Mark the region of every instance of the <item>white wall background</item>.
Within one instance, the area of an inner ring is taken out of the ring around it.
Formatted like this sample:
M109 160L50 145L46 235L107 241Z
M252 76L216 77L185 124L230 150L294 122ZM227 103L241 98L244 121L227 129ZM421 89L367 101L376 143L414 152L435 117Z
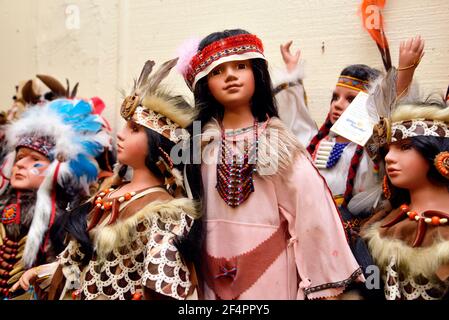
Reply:
M258 35L264 42L266 53L272 67L282 66L279 44L294 39L294 49L301 48L306 68L305 84L313 117L321 124L327 112L332 90L341 69L350 64L363 63L382 69L382 63L374 43L362 28L360 18L357 13L361 0L255 0L249 1L225 0L0 0L0 35L3 44L0 53L0 108L4 110L10 106L14 88L19 80L29 79L38 73L50 74L63 81L68 77L72 84L80 82L79 95L83 97L101 96L109 106L105 114L115 127L119 126L118 108L121 102L120 88L128 90L131 86L133 78L138 76L144 62L150 58L160 63L175 56L176 48L187 38L194 36L202 37L212 32L228 28L243 28ZM419 33L426 41L426 54L415 75L425 92L444 92L449 84L449 2L445 0L388 0L385 11L386 31L391 47L393 63L397 65L398 42ZM179 75L173 72L168 79L173 88L191 97L190 93ZM79 28L71 29L76 21L76 14L68 12L72 8L79 9Z

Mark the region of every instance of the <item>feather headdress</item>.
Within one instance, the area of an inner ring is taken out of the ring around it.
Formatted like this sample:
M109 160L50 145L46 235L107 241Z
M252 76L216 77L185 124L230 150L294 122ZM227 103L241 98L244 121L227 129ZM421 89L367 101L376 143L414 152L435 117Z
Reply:
M121 107L121 115L126 121L131 120L145 127L158 133L171 141L175 144L188 141L190 134L184 129L191 124L197 113L195 109L189 105L183 97L172 93L162 87L161 83L167 76L171 70L177 64L178 58L164 62L156 72L152 73L155 63L150 60L146 62L137 81L135 81L132 93L126 97ZM167 170L172 178L165 182L167 186L174 184L183 188L183 178L182 173L171 165L171 159L161 159L157 165L163 171ZM169 157L170 150L165 150L165 158Z
M100 130L102 125L98 116L92 114L92 107L88 102L62 99L58 99L41 106L30 107L19 120L10 125L7 129L6 136L10 153L9 158L13 160L17 147L28 147L45 155L51 162L45 173L45 178L37 192L37 199L32 223L29 231L23 258L25 264L28 268L34 263L39 249L43 243L45 235L51 226L55 213L55 187L57 183L64 188L68 187L82 191L88 192L89 183L97 179L98 167L94 159L104 148L109 146L109 138L106 133Z
M155 63L150 60L146 62L138 79L135 83L131 95L125 98L121 108L121 115L126 120L132 120L139 124L157 132L175 143L189 138L188 133L182 129L190 125L195 117L196 113L195 109L188 104L182 96L173 94L168 91L163 89L160 85L161 81L166 78L170 71L176 64L178 59L173 59L163 63L157 71L151 74Z

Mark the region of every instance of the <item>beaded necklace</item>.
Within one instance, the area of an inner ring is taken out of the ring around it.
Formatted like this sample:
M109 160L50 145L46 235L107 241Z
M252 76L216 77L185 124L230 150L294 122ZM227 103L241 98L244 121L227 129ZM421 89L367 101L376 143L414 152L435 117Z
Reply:
M436 226L446 225L449 220L449 214L440 211L432 210L428 210L420 214L416 211L410 210L410 207L406 204L400 205L400 214L396 216L393 220L381 226L383 228L387 228L393 226L407 217L413 221L417 221L417 228L414 241L411 247L419 247L422 243L427 229L427 225Z
M258 150L258 125L256 119L253 126L254 140L251 147L247 140L244 141L244 150L242 156L238 156L234 151L236 141L232 140L232 147L228 146L226 142L226 136L224 128L221 126L222 133L221 156L217 165L217 181L216 188L219 194L226 204L234 208L240 205L247 200L250 195L254 190L253 174L257 171L256 167Z

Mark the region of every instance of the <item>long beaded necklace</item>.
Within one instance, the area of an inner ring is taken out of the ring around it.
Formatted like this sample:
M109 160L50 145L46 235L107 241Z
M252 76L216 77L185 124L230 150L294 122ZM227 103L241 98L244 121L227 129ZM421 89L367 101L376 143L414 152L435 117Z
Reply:
M216 187L219 194L227 205L234 208L240 205L247 200L250 195L254 190L253 174L257 171L256 167L258 150L258 125L256 119L253 126L254 140L251 149L247 140L244 141L244 151L242 156L238 157L234 151L236 143L234 139L230 148L226 143L226 137L224 127L221 128L222 132L221 156L217 165L217 182Z

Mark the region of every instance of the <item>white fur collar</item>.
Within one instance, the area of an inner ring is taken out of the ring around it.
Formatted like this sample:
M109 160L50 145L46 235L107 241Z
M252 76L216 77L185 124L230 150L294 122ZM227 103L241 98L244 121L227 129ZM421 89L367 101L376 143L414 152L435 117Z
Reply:
M137 225L144 219L148 219L154 216L157 216L165 219L180 220L183 212L195 220L201 216L196 202L186 198L180 198L167 201L156 200L150 203L130 217L124 220L119 220L111 226L99 226L93 229L90 234L93 240L94 248L96 252L99 256L104 256L119 247L125 245L131 240Z
M257 171L260 176L272 176L281 173L290 168L299 153L308 154L304 147L298 142L296 138L285 126L279 118L274 117L269 120L266 128L259 137L259 143L257 167ZM221 130L217 120L214 119L204 126L201 142L203 146L213 141L219 142L221 138Z

